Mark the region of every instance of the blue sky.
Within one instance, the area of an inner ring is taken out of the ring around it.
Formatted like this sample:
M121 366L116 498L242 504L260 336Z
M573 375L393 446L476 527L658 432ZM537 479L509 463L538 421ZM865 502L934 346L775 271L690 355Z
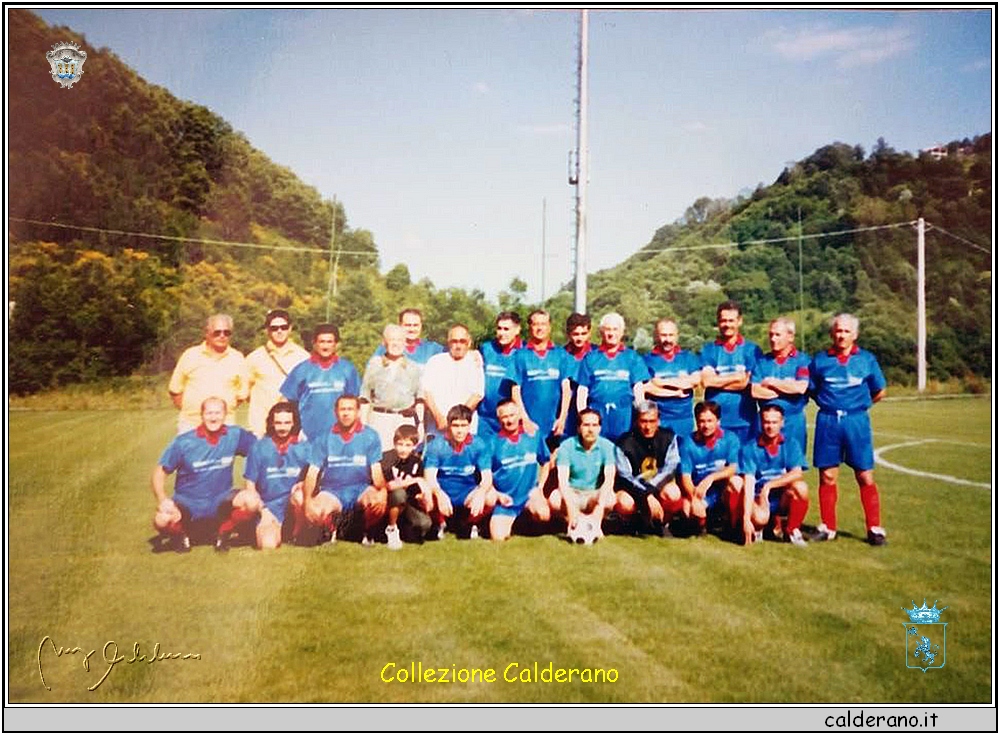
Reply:
M481 288L492 298L517 275L529 284L529 299L541 296L543 205L545 201L546 296L572 277L573 189L567 182L567 157L574 144L578 10L477 9L160 9L52 9L36 10L49 24L70 26L95 46L109 48L144 78L220 114L268 156L346 207L350 227L371 230L380 251L383 271L404 261L415 279L427 276L439 287ZM835 140L871 148L880 135L897 150L913 150L992 130L991 10L646 10L590 10L590 168L587 270L612 266L648 242L658 227L676 220L698 196L731 197L777 178L784 166Z

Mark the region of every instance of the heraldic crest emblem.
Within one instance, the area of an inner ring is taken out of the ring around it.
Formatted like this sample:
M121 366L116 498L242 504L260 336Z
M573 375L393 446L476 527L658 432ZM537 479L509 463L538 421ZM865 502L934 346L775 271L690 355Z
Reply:
M83 73L83 65L87 58L87 53L79 48L77 44L68 42L54 44L51 51L46 52L46 57L50 65L52 79L65 88L70 88L79 80Z
M946 623L939 622L940 615L948 606L938 609L935 601L932 607L928 609L925 598L922 606L918 608L912 599L913 609L900 608L910 617L910 623L904 623L906 655L905 661L907 668L921 669L924 673L931 668L939 669L944 667L946 659Z

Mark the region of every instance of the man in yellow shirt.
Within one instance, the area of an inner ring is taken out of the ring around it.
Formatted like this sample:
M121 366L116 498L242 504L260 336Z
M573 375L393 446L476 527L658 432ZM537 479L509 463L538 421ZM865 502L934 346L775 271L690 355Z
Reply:
M281 400L280 388L288 373L298 364L309 357L309 352L289 338L293 327L289 313L282 309L273 309L265 317L265 329L268 335L267 342L247 355L246 362L249 381L249 405L248 426L258 438L264 436L267 415L271 407Z
M227 407L226 424L235 424L235 406L248 398L248 378L243 354L229 345L233 326L232 317L224 314L217 314L208 318L205 329L205 340L183 352L172 374L168 389L175 406L179 409L178 434L196 428L201 422L201 405L206 398L217 397L225 400Z

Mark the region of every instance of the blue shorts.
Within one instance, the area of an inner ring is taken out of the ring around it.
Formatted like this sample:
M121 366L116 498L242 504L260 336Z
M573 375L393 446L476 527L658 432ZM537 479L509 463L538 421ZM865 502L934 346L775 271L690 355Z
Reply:
M807 447L807 430L805 416L804 412L785 415L784 422L783 433L786 437L794 439L798 442L804 458ZM802 467L803 471L809 467Z
M630 431L632 424L632 406L630 401L623 406L618 406L614 404L592 405L591 408L597 410L601 416L601 426L600 435L614 442L620 437Z
M682 419L674 419L664 418L661 414L660 423L660 427L672 429L676 437L688 436L696 429L693 417L686 417Z
M773 516L780 513L782 501L789 487L788 486L773 491L769 494L768 501L771 516ZM755 481L755 489L754 494L756 499L761 494L759 489L764 483L759 477Z
M269 511L277 520L281 524L283 524L287 513L290 502L289 496L282 496L263 503L263 507Z
M712 484L708 490L705 497L706 508L711 511L719 504L722 499L728 485L728 481L724 480L720 480Z
M874 468L874 457L870 419L867 411L859 411L850 413L821 411L817 415L813 451L813 465L821 469L835 467L843 462L856 471L866 471Z
M498 516L503 516L515 518L521 514L527 504L530 493L530 491L522 496L519 494L511 494L514 503L508 507L502 506L498 502L493 511L493 515Z
M338 499L344 512L352 510L355 506L362 493L366 490L367 485L350 486L342 487L334 489L325 488L320 491L328 494Z
M747 425L738 427L722 426L723 431L726 432L733 433L737 438L740 445L746 444L749 440L755 436L755 431L753 426Z

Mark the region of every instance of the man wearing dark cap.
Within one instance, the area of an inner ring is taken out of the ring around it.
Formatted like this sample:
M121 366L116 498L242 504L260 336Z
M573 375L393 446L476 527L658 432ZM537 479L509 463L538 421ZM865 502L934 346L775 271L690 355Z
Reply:
M340 339L339 328L333 324L320 324L314 330L311 356L292 369L281 385L280 392L284 398L297 402L300 412L303 431L310 440L330 433L335 421L334 406L341 395L359 396L361 381L355 366L348 359L339 357L337 353Z
M267 340L265 344L252 351L246 358L247 369L250 383L248 425L257 437L262 437L265 433L266 418L271 407L281 400L280 388L284 380L295 366L309 358L309 352L290 338L293 325L288 312L282 309L273 309L267 313L264 323Z

